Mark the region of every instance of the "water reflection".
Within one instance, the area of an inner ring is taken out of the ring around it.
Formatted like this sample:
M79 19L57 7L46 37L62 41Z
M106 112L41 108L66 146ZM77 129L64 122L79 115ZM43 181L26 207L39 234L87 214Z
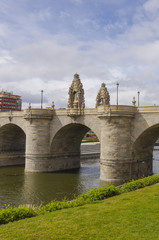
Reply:
M24 173L24 167L14 167L0 168L0 208L5 204L17 205L22 204L34 204L38 205L49 202L54 199L61 200L66 196L67 198L72 199L74 195L78 195L87 192L90 188L99 187L100 185L99 176L100 174L99 159L90 160L82 160L80 169L67 171L68 172L54 173Z
M24 173L24 167L10 167L0 168L0 208L4 207L4 204L18 205L21 204L33 204L38 205L49 202L54 199L61 200L66 196L67 198L72 199L76 195L88 192L92 188L97 188L102 184L99 179L100 173L99 159L88 159L84 160L84 158L81 162L81 167L80 169L57 173ZM154 151L153 171L155 174L159 172L159 151Z
M12 167L8 167L4 168L0 168L0 207L1 207L5 204L11 204L11 205L16 203L16 205L20 204L20 198L24 182L24 168L20 167L16 168Z

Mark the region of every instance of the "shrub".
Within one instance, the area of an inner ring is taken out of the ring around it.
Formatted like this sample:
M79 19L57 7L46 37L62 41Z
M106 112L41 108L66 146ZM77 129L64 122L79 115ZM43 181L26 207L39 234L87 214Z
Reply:
M109 186L110 185L105 185L105 186L95 189L91 189L88 193L80 195L79 198L79 199L83 199L84 201L89 202L93 201L106 199L106 198L114 196L119 194L120 193L119 189L118 189L114 186L113 185Z
M120 193L119 189L117 189L114 185L110 186L107 185L97 189L91 189L88 193L84 194L81 195L74 199L75 200L69 201L52 201L52 202L48 204L41 208L44 213L45 211L50 212L57 210L63 209L66 208L81 206L87 203L90 203L94 201L101 200L105 199L106 198L114 196Z
M62 209L71 207L71 201L65 201L67 200L63 201L58 201L54 200L56 201L51 201L50 203L46 205L41 208L42 213L43 212L47 211L45 212L50 212Z
M35 211L32 207L26 208L22 206L20 206L16 208L14 206L14 208L10 206L5 207L7 208L1 210L0 213L0 224L4 224L10 222L16 221L21 219L33 217L37 215L36 209Z
M131 181L126 183L120 187L120 191L121 193L133 191L144 187L149 186L151 185L159 182L159 175L154 175L152 176L146 177L136 180L131 180Z

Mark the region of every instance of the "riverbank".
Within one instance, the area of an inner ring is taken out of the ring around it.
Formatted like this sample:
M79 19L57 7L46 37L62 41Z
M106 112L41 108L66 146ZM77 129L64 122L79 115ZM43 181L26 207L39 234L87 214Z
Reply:
M16 240L20 239L27 240L34 239L32 240L61 239L67 240L84 239L115 240L119 239L126 240L136 240L140 239L149 240L149 239L154 240L158 239L158 228L159 220L158 222L159 208L159 184L155 184L155 185L138 190L133 192L121 194L121 195L114 197L76 208L66 209L47 214L33 218L23 220L5 225L0 226L0 240Z

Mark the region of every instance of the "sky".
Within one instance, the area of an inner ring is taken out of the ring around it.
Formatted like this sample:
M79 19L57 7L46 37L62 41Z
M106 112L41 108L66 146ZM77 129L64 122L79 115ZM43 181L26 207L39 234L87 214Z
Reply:
M104 82L110 94L110 103L115 106L116 102L117 82L119 83L119 104L124 105L131 105L134 95L137 101L138 91L140 92L140 105L159 105L159 26L159 0L44 0L0 0L0 90L12 92L22 97L23 105L23 109L27 108L30 102L33 108L40 108L41 92L43 89L44 107L50 107L53 100L55 104L55 108L63 108L67 107L68 97L68 91L76 72L79 74L85 93L85 103L87 108L95 108L96 97L102 83Z

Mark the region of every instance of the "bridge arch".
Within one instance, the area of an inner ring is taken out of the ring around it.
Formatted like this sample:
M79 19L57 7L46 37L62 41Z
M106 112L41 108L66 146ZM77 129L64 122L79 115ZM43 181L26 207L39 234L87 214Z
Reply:
M15 124L10 123L3 125L0 129L0 166L16 165L20 165L25 163L25 152L26 136L23 130L18 126Z
M153 170L152 171L153 155L153 151L154 145L157 140L159 137L159 124L154 124L156 125L153 125L142 132L135 141L132 146L132 153L133 161L137 163L137 167L138 177L149 175L151 175ZM135 168L134 170L136 170Z
M55 135L52 141L50 149L50 152L53 157L56 158L60 159L59 162L61 161L62 164L66 164L63 166L63 169L67 169L76 168L80 167L80 148L82 140L86 133L90 130L92 130L90 128L82 124L78 123L71 123L62 127ZM62 166L60 166L59 170L62 169Z
M80 151L80 145L82 140L85 135L90 129L90 128L82 124L76 123L70 123L61 128L55 135L52 141L51 146L51 153L56 154L66 153L68 154L79 153Z

